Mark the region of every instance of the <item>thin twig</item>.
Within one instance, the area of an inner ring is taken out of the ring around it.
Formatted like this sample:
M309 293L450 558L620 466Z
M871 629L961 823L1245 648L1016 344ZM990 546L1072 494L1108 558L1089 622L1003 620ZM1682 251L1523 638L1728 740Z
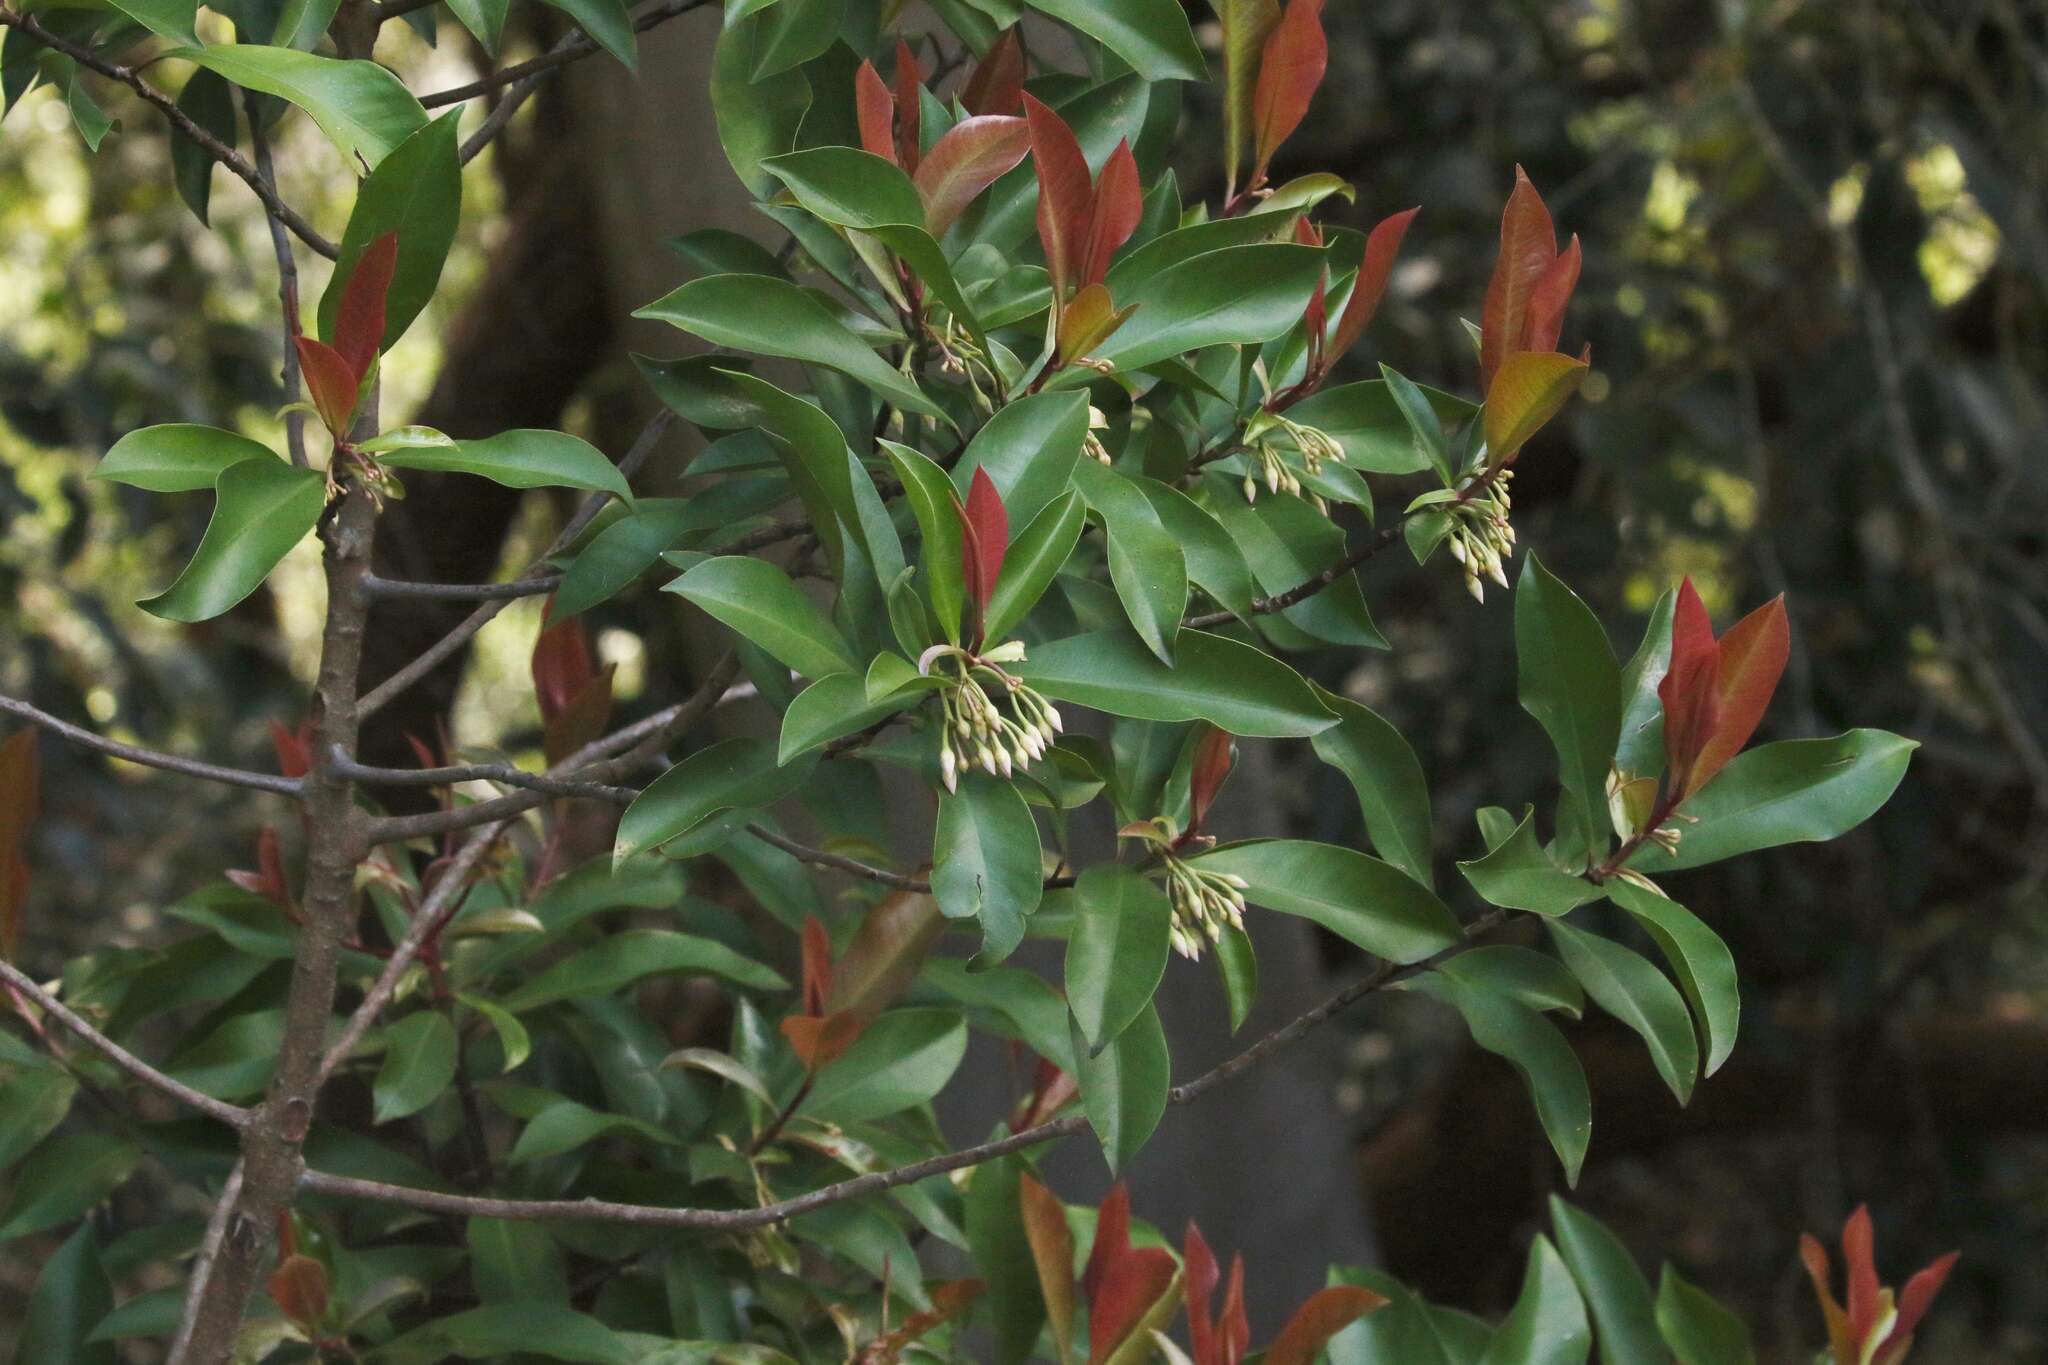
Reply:
M177 130L251 187L268 210L317 253L332 260L338 256L338 248L280 198L254 166L238 152L192 120L173 99L144 80L137 69L107 60L87 47L74 43L50 31L36 16L0 6L0 25L14 28L93 72L125 85L162 114Z
M243 1164L239 1159L231 1170L209 1218L201 1245L192 1264L178 1329L166 1358L166 1365L186 1365L192 1334L198 1318L197 1307L206 1294L232 1214L240 1198L243 1179Z
M0 712L13 715L73 743L130 762L187 776L294 797L301 796L303 785L300 779L221 766L112 740L58 718L16 698L0 695Z
M286 446L293 466L308 468L305 434L305 413L294 408L302 396L300 365L295 338L301 333L297 269L289 235L283 222L266 204L266 215L278 271L280 308L282 320L282 382L285 406L293 408L285 413ZM244 108L250 127L256 167L264 183L275 191L277 180L269 140L262 124L259 92L244 90Z
M252 1111L225 1102L205 1094L161 1072L114 1042L9 962L0 959L0 981L31 1000L73 1034L142 1084L233 1128L243 1128L253 1117Z
M631 789L610 787L532 772L508 763L484 763L413 769L375 767L335 758L334 765L336 772L366 786L446 786L479 781L522 787L554 795L610 800L617 793L623 793L623 805L639 793Z
M1311 597L1329 587L1397 539L1401 533L1398 524L1380 531L1333 565L1292 588L1274 595L1255 599L1250 605L1251 614L1268 614L1282 611ZM1237 614L1227 609L1185 618L1181 623L1185 628L1205 629L1237 620Z
M461 584L457 583L432 583L388 579L372 574L364 585L374 599L480 600L513 600L550 593L560 585L563 574L540 574L498 583Z
M750 1209L725 1210L663 1207L596 1200L515 1200L450 1194L310 1171L301 1178L301 1190L400 1204L427 1212L519 1220L556 1220L623 1223L639 1226L737 1231L777 1224L819 1208L909 1184L1078 1134L1088 1127L1084 1116L1069 1114L1003 1138L887 1170L865 1174L789 1199ZM1167 1092L1170 1104L1187 1104L1333 1018L1359 999L1427 971L1504 923L1505 912L1492 911L1466 927L1462 941L1425 960L1405 965L1387 963L1206 1073Z

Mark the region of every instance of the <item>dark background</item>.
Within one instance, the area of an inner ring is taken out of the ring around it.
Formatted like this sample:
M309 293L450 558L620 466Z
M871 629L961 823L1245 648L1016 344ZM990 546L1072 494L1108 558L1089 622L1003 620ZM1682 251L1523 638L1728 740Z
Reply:
M1353 225L1421 203L1389 302L1353 363L1386 359L1417 379L1470 393L1476 369L1458 317L1477 315L1513 165L1525 166L1587 262L1564 342L1591 341L1597 374L1567 416L1523 455L1515 488L1519 534L1601 611L1627 652L1656 593L1691 572L1720 620L1786 591L1795 652L1765 735L1784 738L1876 724L1923 742L1891 807L1852 837L1671 878L1671 889L1730 938L1744 975L1744 1039L1730 1065L1679 1111L1631 1039L1593 1022L1572 1030L1596 1089L1596 1133L1579 1195L1649 1261L1668 1257L1744 1311L1773 1361L1820 1340L1793 1243L1871 1202L1888 1281L1953 1246L1965 1254L1920 1351L1934 1361L2036 1360L2048 1339L2048 1280L2038 1272L2048 1207L2048 1039L2042 877L2048 866L2048 559L2043 552L2048 19L2039 3L1888 0L1431 4L1330 5L1331 77L1275 176L1333 168L1358 185ZM207 627L171 630L129 605L162 583L204 526L204 498L163 504L84 481L97 454L135 425L188 419L274 430L275 307L268 241L242 187L219 175L209 236L169 192L162 123L119 103L124 128L89 158L38 95L0 129L0 690L113 732L256 767L268 764L264 722L300 705L319 586L302 571ZM651 35L639 83L586 62L469 178L470 209L443 296L390 362L387 413L474 435L517 425L566 425L620 450L645 409L623 358L626 313L682 277L659 237L710 222L749 223L702 109L708 14ZM1359 1012L1290 1094L1224 1103L1207 1123L1325 1130L1342 1169L1289 1168L1288 1189L1359 1196L1385 1264L1440 1299L1501 1308L1557 1175L1518 1083L1424 1001L1396 997ZM1474 606L1449 568L1385 556L1368 570L1368 595L1396 653L1303 661L1384 711L1415 740L1436 794L1440 848L1471 847L1473 808L1542 798L1543 737L1514 704L1508 595ZM152 937L158 908L247 854L263 801L116 769L45 742L45 804L23 960L43 972L89 943ZM394 514L392 572L472 582L529 553L560 511L471 481L425 518L426 489ZM514 610L474 662L417 693L389 740L454 703L462 739L531 743L523 661L534 620ZM1356 838L1348 791L1302 747L1277 750L1235 801L1246 826ZM641 592L599 614L639 706L686 691L690 648L672 600ZM338 225L347 185L315 136L284 143L287 195ZM435 53L393 24L378 54L437 89L478 59L452 25ZM1189 196L1218 190L1214 99L1190 91L1178 167ZM1242 1206L1267 1198L1234 1156L1161 1174ZM376 675L446 624L418 612L382 617ZM0 1320L35 1272L0 1248ZM1320 970L1339 977L1352 965L1323 943Z

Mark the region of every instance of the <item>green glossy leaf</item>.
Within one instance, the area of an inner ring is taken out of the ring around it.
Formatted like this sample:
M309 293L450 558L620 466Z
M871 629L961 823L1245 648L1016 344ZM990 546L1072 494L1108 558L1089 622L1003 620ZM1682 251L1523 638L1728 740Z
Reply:
M93 1208L128 1178L141 1158L141 1150L132 1143L99 1131L83 1131L60 1137L38 1148L18 1166L12 1180L12 1198L6 1206L4 1222L0 1222L0 1243L68 1223Z
M275 29L269 41L271 45L310 52L314 50L326 33L339 8L339 0L285 0Z
M972 438L951 471L955 491L965 502L975 469L985 469L1002 498L1013 526L1025 526L1068 490L1088 429L1087 396L1076 391L1033 394L1003 406Z
M504 1009L521 1013L564 1000L607 996L650 976L676 974L709 975L755 990L782 990L789 986L780 974L712 939L664 930L633 930L611 936L548 967L501 1000Z
M1162 888L1132 868L1103 863L1082 874L1076 888L1077 913L1069 936L1065 962L1065 985L1074 1018L1091 1051L1097 1051L1117 1037L1148 1006L1165 973L1173 911Z
M209 619L229 610L257 589L280 560L316 526L326 502L325 478L319 471L293 467L271 456L264 459L246 458L223 469L215 480L216 500L214 513L190 561L166 591L138 604L163 619L189 623Z
M1208 479L1208 508L1228 531L1264 593L1275 595L1287 592L1339 565L1348 551L1344 532L1303 499L1289 495L1261 496L1256 503L1247 503L1232 481L1223 489L1221 475ZM1373 621L1354 572L1345 571L1328 586L1282 612L1281 619L1317 640L1363 648L1386 649L1387 642Z
M857 668L852 648L822 610L779 568L764 560L739 555L702 561L664 589L686 598L799 674L815 679Z
M910 178L892 162L855 147L821 146L766 159L763 169L780 180L805 208L829 224L856 229L869 229L888 224L921 225L924 221L924 206Z
M788 1231L801 1241L823 1249L867 1273L876 1282L885 1281L914 1309L930 1308L930 1299L919 1276L912 1270L918 1263L914 1248L904 1231L879 1202L848 1201L826 1206L789 1220Z
M1148 1002L1134 1020L1099 1052L1091 1054L1075 1020L1073 1050L1083 1110L1100 1143L1112 1173L1121 1174L1151 1136L1167 1106L1170 1081L1170 1057L1165 1032L1155 1009Z
M1624 946L1556 920L1547 925L1560 955L1594 1001L1644 1039L1655 1067L1681 1104L1687 1103L1699 1072L1698 1045L1691 1018L1680 992L1653 964Z
M318 335L331 343L342 290L365 250L387 231L397 233L397 262L385 301L385 329L380 347L386 350L401 337L435 293L461 212L461 170L457 142L460 111L451 111L405 139L361 184L340 245L340 255L318 310Z
M1631 858L1630 867L1647 873L1701 866L1752 851L1797 842L1831 840L1856 827L1882 807L1902 780L1917 742L1885 731L1861 728L1829 739L1780 741L1742 752L1683 807L1682 838L1675 857L1648 845Z
M1526 812L1511 834L1481 858L1457 864L1471 886L1492 905L1558 917L1605 894L1600 886L1565 872L1553 863L1536 835L1532 812Z
M1538 1235L1531 1247L1521 1294L1506 1320L1501 1324L1480 1365L1585 1365L1590 1355L1591 1335L1584 1304L1565 1264L1548 1239Z
M1251 619L1251 604L1259 592L1240 548L1216 517L1179 489L1154 479L1141 477L1132 479L1145 493L1163 525L1180 546L1189 580L1242 620Z
M1632 916L1656 943L1678 981L1697 1020L1704 1047L1704 1074L1711 1077L1733 1052L1739 1023L1740 996L1736 964L1725 942L1705 922L1675 901L1617 879L1606 884L1606 893L1614 903Z
M1754 1365L1755 1357L1747 1329L1742 1320L1704 1292L1687 1282L1672 1266L1664 1266L1655 1306L1656 1323L1663 1341L1677 1357L1678 1365Z
M1662 1355L1649 1285L1632 1257L1614 1234L1595 1218L1552 1195L1549 1205L1557 1246L1580 1291L1595 1329L1600 1365L1633 1365L1659 1361Z
M1085 502L1078 493L1068 491L1046 506L1009 545L985 618L985 629L990 640L1000 641L1029 614L1073 552L1085 526Z
M457 993L456 1000L483 1016L491 1026L498 1040L502 1057L501 1073L508 1073L519 1068L531 1053L531 1039L527 1030L513 1014L498 1004L467 993Z
M776 182L760 168L764 159L791 150L813 97L810 82L801 70L791 70L756 82L754 76L761 24L758 18L733 17L720 32L715 45L709 93L721 145L734 172L752 195L765 200L773 194Z
M1051 698L1134 719L1173 721L1205 720L1242 737L1306 737L1337 723L1298 674L1265 651L1207 632L1183 629L1177 637L1174 666L1165 666L1133 633L1107 630L1033 646L1028 659L1011 670Z
M1423 457L1425 468L1433 468L1448 489L1456 480L1448 439L1436 408L1421 388L1385 364L1380 364L1385 397L1390 400L1408 427L1413 448Z
M634 22L625 0L544 0L547 4L572 18L589 38L631 71L637 69L637 43Z
M473 1217L467 1223L466 1241L470 1256L470 1277L478 1298L487 1304L510 1303L569 1304L570 1294L566 1258L560 1245L542 1223Z
M1312 738L1317 757L1342 771L1357 794L1368 836L1381 856L1425 886L1433 881L1431 807L1424 773L1412 748L1396 728L1367 707L1317 687L1317 698L1339 721Z
M445 1015L431 1008L410 1014L390 1027L386 1034L387 1049L373 1086L374 1122L380 1125L416 1113L447 1091L455 1076L459 1058L458 1037Z
M1431 467L1431 458L1420 444L1387 379L1359 381L1324 389L1287 409L1290 419L1325 432L1342 446L1346 463L1362 471L1391 474L1419 473ZM1409 389L1419 394L1436 418L1438 431L1470 421L1477 407L1451 394L1425 386L1409 384Z
M1511 945L1484 945L1453 954L1436 968L1441 974L1463 983L1504 996L1538 1011L1558 1010L1576 1019L1582 1014L1585 994L1575 977L1554 958L1527 948Z
M838 40L847 0L780 0L763 19L755 53L755 79L764 79L801 65L824 53Z
M881 443L893 463L921 532L923 541L922 566L927 596L946 638L958 642L965 598L959 501L944 470L920 452L887 441Z
M221 473L238 463L261 458L275 463L278 457L268 447L242 436L216 428L192 424L168 424L138 429L122 437L107 451L91 477L155 492L180 492L214 488Z
M871 702L862 675L853 671L820 677L796 697L785 710L778 746L778 760L785 764L839 738L860 731L882 719L919 704L922 693L895 695Z
M1521 705L1544 727L1558 755L1566 808L1584 833L1577 844L1602 857L1611 840L1604 788L1620 733L1620 674L1603 628L1588 607L1530 553L1526 558L1515 595L1515 632Z
M933 850L932 891L947 918L975 918L983 928L983 946L974 963L981 967L1002 961L1022 940L1028 917L1036 910L1043 895L1042 856L1038 829L1027 802L1013 784L973 770L962 774L956 792L941 792Z
M801 762L783 766L778 763L774 744L763 739L739 738L714 743L684 759L643 791L621 818L613 855L614 867L636 853L668 843L720 811L766 806L798 789L809 776L810 764Z
M64 1071L53 1069L21 1070L0 1080L0 1173L38 1144L63 1121L78 1090L78 1083Z
M1286 244L1263 244L1228 248L1198 256L1165 269L1138 287L1130 298L1116 300L1118 307L1137 306L1129 320L1096 351L1097 357L1129 372L1188 351L1215 345L1263 342L1297 324L1322 272L1324 257L1318 249Z
M195 62L239 86L279 97L306 111L348 160L360 159L372 169L428 121L425 111L394 74L372 61L329 58L286 48L239 44L176 48L164 56Z
M394 449L383 449L381 438L364 443L363 449L378 453L381 463L394 468L472 474L514 489L563 487L611 493L627 502L633 500L630 486L611 460L590 444L565 432L537 429L517 429L479 440L459 440L441 444L407 444Z
M1621 673L1622 721L1616 763L1623 772L1635 777L1658 775L1663 769L1662 706L1657 690L1669 666L1671 647L1671 627L1676 598L1676 590L1666 590L1652 608L1640 645Z
M93 1329L113 1308L113 1290L96 1244L92 1223L83 1221L54 1253L43 1259L15 1338L15 1360L29 1365L115 1365L119 1354L112 1341L94 1341Z
M1354 1267L1331 1267L1329 1283L1367 1288L1390 1300L1386 1305L1353 1323L1331 1339L1328 1348L1329 1365L1475 1365L1492 1334L1491 1328L1450 1310L1434 1309L1412 1290L1384 1272Z
M1224 846L1189 861L1199 868L1241 876L1248 884L1243 893L1252 904L1310 919L1371 953L1398 963L1417 962L1458 943L1461 936L1457 920L1432 891L1390 864L1346 848L1303 840L1264 840Z
M238 135L237 112L232 86L213 71L202 69L194 72L179 93L176 107L198 126L226 145L234 146ZM175 185L181 198L203 225L209 222L211 185L217 163L210 153L180 131L172 131L170 153Z
M1506 1059L1523 1078L1547 1136L1565 1168L1568 1183L1575 1185L1589 1144L1592 1120L1590 1091L1578 1059L1563 1035L1538 1012L1506 995L1436 972L1414 979L1408 986L1453 1005L1463 1016L1475 1044Z
M113 8L157 35L178 44L193 46L199 42L194 30L198 6L196 0L108 0Z
M846 1053L821 1071L800 1113L824 1122L851 1123L883 1118L929 1102L946 1086L964 1056L968 1030L957 1011L942 1009L908 1009L889 1012L876 1019Z
M762 276L729 275L696 280L636 312L633 316L661 320L719 345L816 364L845 373L903 410L950 420L906 378L873 351L809 293L789 282Z
M551 608L551 620L561 621L609 599L649 569L688 532L719 524L704 520L699 505L709 500L709 494L696 498L643 498L588 540L567 567Z
M455 1357L470 1360L523 1356L591 1365L633 1365L648 1358L598 1319L557 1304L530 1301L492 1304L444 1317L394 1341L381 1352L403 1361L430 1361Z
M1174 660L1174 646L1189 593L1185 564L1178 542L1168 533L1146 495L1124 475L1091 459L1074 465L1073 482L1105 525L1109 575L1132 626L1155 656L1170 667Z
M1030 1358L1046 1319L1046 1309L1022 1213L1018 1182L1027 1169L1020 1157L1008 1156L976 1165L970 1180L965 1205L967 1238L977 1273L985 1280L994 1334L993 1365L1021 1365Z
M653 1124L624 1115L601 1112L567 1099L554 1099L530 1118L506 1159L509 1164L518 1165L565 1154L604 1137L621 1134L637 1136L658 1143L673 1145L678 1140Z
M449 9L491 57L498 55L511 0L447 0Z
M1031 7L1068 23L1102 43L1148 81L1178 80L1205 81L1208 75L1206 63L1193 38L1184 10L1173 0L1120 0L1112 5L1089 0L1028 0Z

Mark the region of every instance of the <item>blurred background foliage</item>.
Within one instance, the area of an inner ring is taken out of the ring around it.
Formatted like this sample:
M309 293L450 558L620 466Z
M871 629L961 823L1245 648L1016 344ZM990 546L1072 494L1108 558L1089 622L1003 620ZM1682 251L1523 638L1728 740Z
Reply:
M1633 1048L1579 1031L1601 1119L1581 1196L1644 1254L1671 1254L1707 1289L1745 1307L1776 1361L1816 1340L1793 1240L1868 1199L1900 1269L1959 1245L1965 1257L1919 1354L1940 1361L2034 1359L2048 1346L2048 1018L2048 830L2048 470L2042 446L2048 377L2048 11L2030 0L1382 0L1330 7L1331 77L1277 175L1333 167L1359 187L1352 225L1422 204L1389 300L1354 365L1385 356L1416 379L1471 393L1477 368L1459 317L1477 314L1513 164L1523 164L1587 259L1566 342L1591 341L1596 372L1579 404L1520 461L1519 534L1605 614L1626 653L1655 594L1689 571L1721 617L1787 591L1796 647L1771 738L1883 725L1924 745L1892 807L1852 837L1673 879L1673 890L1727 934L1745 973L1745 1041L1727 1070L1679 1112ZM119 736L267 767L267 720L296 720L321 592L309 561L229 616L196 630L167 626L129 605L164 581L203 529L203 497L176 523L147 525L138 496L86 480L115 437L147 422L206 419L274 439L278 342L270 242L251 198L223 180L207 233L172 192L162 123L114 100L120 131L88 154L47 91L9 111L0 141L0 689ZM607 248L564 176L602 172L604 133L570 85L538 99L513 140L468 176L463 235L434 308L386 362L386 415L486 420L494 397L445 376L485 374L616 450L625 300L606 301ZM1554 1171L1515 1084L1414 1003L1396 997L1357 1019L1343 1088L1387 1266L1436 1297L1498 1309ZM1414 738L1430 772L1444 839L1468 844L1473 808L1538 798L1542 736L1515 707L1507 594L1473 605L1450 570L1381 557L1366 584L1393 655L1322 659L1323 680L1372 702ZM44 744L47 790L24 958L47 964L87 942L152 934L156 908L246 854L261 814L246 797L171 783ZM538 611L513 609L441 688L463 742L521 750L536 743L524 666ZM504 497L424 534L437 577L484 579L543 539L558 509ZM630 695L660 696L679 623L671 600L640 592L599 613L600 645ZM286 197L329 223L345 212L347 184L316 133L282 128ZM1301 745L1274 788L1304 831L1341 840L1354 805ZM458 82L483 59L454 31L434 47L394 25L377 53L426 89ZM1189 91L1178 165L1190 198L1220 190L1213 95ZM667 150L721 184L729 175L707 131ZM0 1260L0 1318L33 1271ZM536 278L574 292L576 308L533 299ZM309 308L325 281L318 261L301 282ZM529 51L551 34L524 10Z

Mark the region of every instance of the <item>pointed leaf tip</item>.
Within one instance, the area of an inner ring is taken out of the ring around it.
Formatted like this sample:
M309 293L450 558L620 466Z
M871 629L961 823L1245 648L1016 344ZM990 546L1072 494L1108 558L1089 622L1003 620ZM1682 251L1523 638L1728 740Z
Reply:
M335 324L333 348L353 372L355 384L359 386L379 351L385 331L385 302L397 265L398 234L390 230L375 238L357 261L342 296Z

